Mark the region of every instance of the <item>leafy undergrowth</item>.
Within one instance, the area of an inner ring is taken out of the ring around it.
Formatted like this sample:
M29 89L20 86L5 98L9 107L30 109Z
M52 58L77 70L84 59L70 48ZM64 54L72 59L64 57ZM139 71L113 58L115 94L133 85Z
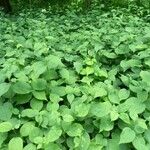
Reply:
M107 13L103 13L98 10L94 10L85 15L77 15L70 11L64 15L54 14L50 14L45 11L22 13L19 16L10 18L6 17L1 12L0 21L0 100L0 150L70 150L131 150L135 149L140 150L149 150L150 146L150 43L150 25L141 19L126 12L117 10L113 10Z

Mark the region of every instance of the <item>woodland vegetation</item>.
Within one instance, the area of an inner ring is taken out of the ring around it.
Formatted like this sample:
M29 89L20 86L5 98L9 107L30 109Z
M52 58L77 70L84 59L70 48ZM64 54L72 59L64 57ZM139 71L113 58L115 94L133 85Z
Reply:
M9 0L0 0L0 5L2 8L0 11L0 150L150 150L150 8L150 0Z

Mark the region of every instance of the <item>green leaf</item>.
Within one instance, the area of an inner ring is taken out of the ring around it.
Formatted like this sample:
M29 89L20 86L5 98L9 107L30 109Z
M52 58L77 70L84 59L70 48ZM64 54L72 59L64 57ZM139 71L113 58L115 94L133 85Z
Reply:
M43 105L43 101L38 100L34 98L30 101L30 104L31 108L39 111L42 109Z
M13 107L11 103L7 102L8 103L4 103L1 107L0 105L0 120L5 121L9 120L10 119L12 115Z
M90 109L90 105L85 103L82 103L81 99L82 101L82 98L80 99L77 101L77 100L72 102L71 105L71 109L74 114L78 117L86 117L84 116L88 115Z
M58 138L59 140L60 135L61 137L62 131L59 127L54 126L52 127L51 128L49 132L48 132L45 138L45 141L48 145L49 142L53 142L57 140Z
M42 79L35 79L37 80L33 80L31 84L34 90L39 90L39 91L47 89L46 88L47 83L46 80Z
M18 94L13 97L13 101L14 101L18 104L16 105L28 103L32 97L32 94L30 93L28 94Z
M1 136L0 141L0 147L1 149L2 145L7 138L7 133L0 133L0 138Z
M135 97L131 97L129 98L123 103L119 106L120 112L122 112L129 111L131 119L133 116L131 116L135 114L136 115L142 113L145 109L146 108L145 104L140 101L140 100Z
M120 144L125 143L130 143L135 139L136 135L134 131L128 127L125 127L121 133L120 138L119 144L120 142Z
M30 143L31 144L26 145L23 150L36 150L36 146L34 144Z
M103 117L110 113L111 112L111 108L112 106L110 102L102 102L98 103L93 103L91 107L91 111L90 109L91 114L96 116L97 117Z
M112 130L114 126L114 122L112 122L110 116L108 115L106 116L101 118L101 121L99 126L100 130L100 132L103 131L111 131Z
M23 150L23 140L19 137L14 137L16 138L12 138L9 142L8 146L8 150Z
M141 90L137 92L137 96L140 101L143 102L147 100L148 98L148 92L143 90Z
M74 119L71 115L67 114L65 114L62 116L64 121L66 122L70 122L74 121Z
M69 136L73 137L77 136L81 136L83 129L82 125L77 123L75 123L70 126L69 127L66 132Z
M0 97L6 93L9 89L10 88L10 84L8 83L1 83L0 86Z
M147 131L148 128L146 122L146 120L142 119L137 119L135 122L135 126L134 131L135 129L136 133L144 133L146 129Z
M144 82L149 83L150 73L149 71L141 71L140 74L140 76Z
M19 81L13 85L13 88L12 88L15 93L20 94L25 94L30 93L32 89L31 90L31 86L27 83L22 81Z
M51 69L59 67L63 67L63 65L61 61L61 58L57 56L53 55L49 55L46 59L47 63L49 69Z
M120 113L122 114L119 114L119 118L123 121L128 124L130 124L130 119L128 115L129 114L124 113Z
M128 98L130 94L130 91L129 91L125 89L121 89L120 91L119 89L119 96L120 100L124 100Z
M112 110L114 111L111 111L110 115L111 121L114 121L118 119L119 115L117 111L116 110Z
M22 111L21 114L22 117L27 117L31 118L36 116L36 114L37 116L39 112L36 110L30 109L26 109Z
M58 144L54 143L50 143L44 146L44 150L51 150L49 149L54 150L62 150Z
M86 133L81 134L83 135L79 137L75 137L74 139L75 147L77 147L77 149L88 150L90 143L90 135L89 137L88 133L84 132Z
M113 90L115 91L110 92L108 96L108 97L111 102L115 104L119 104L120 100L118 95L118 91Z
M40 136L41 138L43 136L43 132L39 129L41 128L35 127L33 127L31 131L29 133L29 139L31 142L35 142L34 141L35 138Z
M12 128L12 124L9 122L4 122L0 123L0 131L1 133L10 131Z
M45 138L38 136L34 138L34 143L37 144L42 144L43 143L43 139Z
M94 98L106 96L107 95L107 91L103 88L98 86L94 86L93 91L94 89Z
M125 71L130 68L135 67L140 67L141 65L141 61L137 59L132 59L128 60L122 60L120 64L120 65L123 69Z
M33 76L35 76L37 78L46 71L47 68L46 67L45 63L41 61L37 62L39 61L35 62L32 66L33 72Z
M60 70L60 74L63 79L69 80L70 75L68 70L64 68Z
M150 142L150 129L146 130L144 134L144 138L146 139L146 142L147 140L149 144Z
M67 99L71 105L71 103L72 103L75 97L74 94L67 94Z
M146 143L143 137L142 136L138 136L134 139L133 144L133 146L138 150L148 150L148 146L147 148Z
M94 68L90 67L85 67L87 68L82 69L81 74L84 75L89 75L94 73Z
M34 123L32 122L27 122L25 123L24 123L20 129L20 133L22 137L23 136L24 137L29 135L29 134L32 130L34 126Z
M47 100L45 91L34 91L32 92L34 97L39 100Z
M91 78L88 76L84 76L81 81L81 82L86 83L89 85L90 85L93 80L93 78Z
M53 86L55 87L51 87L51 93L55 94L59 96L63 96L66 95L65 87L61 86Z
M82 63L78 62L74 62L74 67L77 73L81 73L79 72L81 71L83 66Z

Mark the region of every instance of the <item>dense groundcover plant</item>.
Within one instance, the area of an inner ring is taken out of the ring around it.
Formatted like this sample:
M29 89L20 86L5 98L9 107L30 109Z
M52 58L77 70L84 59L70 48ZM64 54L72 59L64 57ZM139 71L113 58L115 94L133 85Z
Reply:
M133 15L124 10L113 10L107 14L95 9L83 15L78 15L73 12L68 11L65 15L56 14L52 14L44 10L22 13L16 17L6 17L1 11L0 18L0 110L0 150L93 150L149 150L150 146L150 43L150 25L135 15Z

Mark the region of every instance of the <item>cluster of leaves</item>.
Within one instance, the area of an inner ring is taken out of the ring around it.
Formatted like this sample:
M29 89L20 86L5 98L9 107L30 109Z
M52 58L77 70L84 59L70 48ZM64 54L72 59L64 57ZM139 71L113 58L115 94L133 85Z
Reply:
M0 55L0 150L7 150L73 150L129 150L133 149L142 150L149 150L150 146L150 82L150 25L138 17L124 12L126 11L113 10L107 13L103 13L96 9L91 11L87 15L77 14L68 11L65 15L53 14L44 10L23 13L16 17L8 18L2 13L0 15L0 46L1 48Z
M133 6L131 7L137 6L144 7L149 9L150 7L150 1L148 0L22 0L10 0L11 4L13 7L14 11L19 9L26 8L37 8L42 7L46 8L51 7L55 10L58 9L65 9L66 7L69 8L74 8L74 7L81 10L89 10L89 8L95 9L95 8L98 4L100 7L100 5L106 10L107 10L111 7L126 7Z

